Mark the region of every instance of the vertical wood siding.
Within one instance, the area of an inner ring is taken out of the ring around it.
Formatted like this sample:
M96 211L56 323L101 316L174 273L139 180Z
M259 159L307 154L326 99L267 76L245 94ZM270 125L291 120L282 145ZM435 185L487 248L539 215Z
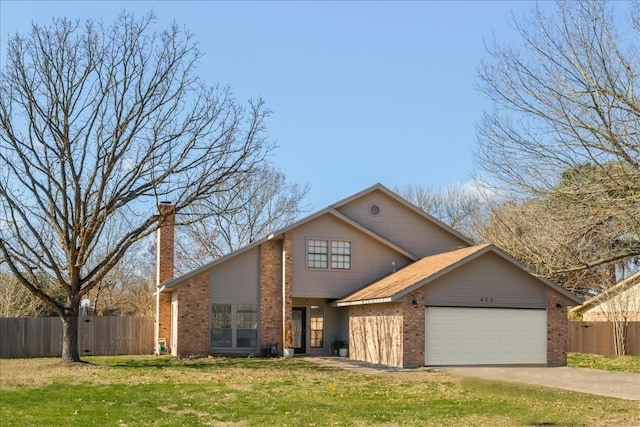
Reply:
M79 322L79 351L81 356L124 355L153 354L154 350L153 336L154 332L154 317L80 317ZM0 358L60 357L62 353L62 321L56 317L46 318L0 318Z

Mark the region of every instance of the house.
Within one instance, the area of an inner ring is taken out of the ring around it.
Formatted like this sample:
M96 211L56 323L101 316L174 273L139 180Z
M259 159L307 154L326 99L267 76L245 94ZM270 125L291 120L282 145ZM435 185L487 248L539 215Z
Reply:
M582 305L574 307L569 312L575 316L581 316L583 321L640 321L640 271L639 271L622 280L615 285L586 301Z
M281 230L180 277L173 278L173 216L170 205L160 205L164 223L159 231L156 340L164 337L174 356L187 356L236 353L240 354L263 353L277 344L277 353L282 355L285 330L291 328L295 353L310 356L334 355L334 342L348 341L350 359L397 367L415 367L427 365L525 364L566 365L567 333L567 306L581 302L578 298L550 281L531 275L519 262L492 244L475 246L469 239L419 209L382 185L377 184L311 215Z

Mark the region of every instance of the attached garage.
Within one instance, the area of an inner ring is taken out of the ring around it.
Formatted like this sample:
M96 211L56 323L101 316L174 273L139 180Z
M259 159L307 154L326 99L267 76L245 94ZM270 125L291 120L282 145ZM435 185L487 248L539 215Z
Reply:
M435 366L442 365L547 364L547 310L484 308L441 307L427 307L425 319L425 365Z
M423 258L337 301L337 307L349 307L350 343L350 358L401 367L460 365L566 365L567 335L567 305L573 305L580 300L557 285L542 278L531 275L521 264L491 244L460 249ZM376 340L369 339L371 333L359 333L365 321L368 331L376 331ZM400 327L390 330L387 326L390 314Z

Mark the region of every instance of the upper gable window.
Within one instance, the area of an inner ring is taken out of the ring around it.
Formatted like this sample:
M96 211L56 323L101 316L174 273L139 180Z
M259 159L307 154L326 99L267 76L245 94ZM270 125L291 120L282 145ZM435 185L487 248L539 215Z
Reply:
M351 242L347 241L331 241L331 269L351 269Z
M327 240L308 239L307 245L308 243L307 258L307 268L328 268L328 244Z
M324 269L351 270L351 241L310 239L307 242L307 268L314 269Z

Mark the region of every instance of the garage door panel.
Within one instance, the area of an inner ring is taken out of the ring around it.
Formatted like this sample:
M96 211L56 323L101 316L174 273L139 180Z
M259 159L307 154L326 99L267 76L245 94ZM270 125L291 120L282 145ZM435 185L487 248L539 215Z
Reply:
M425 364L431 365L532 364L546 364L546 310L516 309L456 308L446 307L427 307L426 319Z

